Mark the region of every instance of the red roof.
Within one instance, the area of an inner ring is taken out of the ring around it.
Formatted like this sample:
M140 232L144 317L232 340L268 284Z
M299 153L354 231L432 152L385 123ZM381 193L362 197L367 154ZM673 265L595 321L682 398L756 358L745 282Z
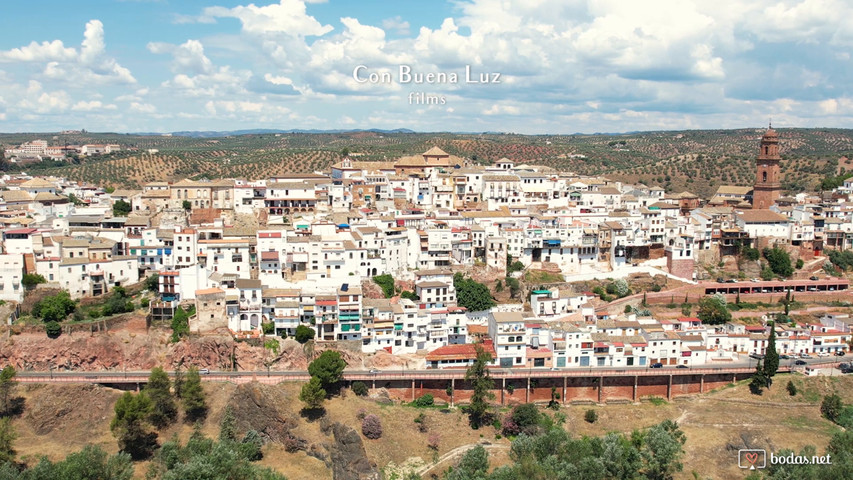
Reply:
M476 345L481 345L486 352L495 357L496 355L492 342L485 342L481 344L465 344L447 345L436 349L428 353L426 357L426 361L433 361L457 359L470 359L472 360L476 358Z
M279 252L275 251L263 251L265 252L261 252L261 260L264 261L274 261L279 260Z
M20 229L7 230L2 233L9 234L24 234L28 235L36 232L38 230L34 228L18 228Z
M694 317L679 317L677 320L680 322L700 322L702 321L698 318Z
M281 232L259 232L258 234L258 238L281 238Z

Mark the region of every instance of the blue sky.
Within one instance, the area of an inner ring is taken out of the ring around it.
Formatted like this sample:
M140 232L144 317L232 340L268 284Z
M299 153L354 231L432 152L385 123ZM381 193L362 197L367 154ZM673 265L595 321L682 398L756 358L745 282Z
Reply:
M721 3L698 0L460 0L447 2L383 1L303 1L89 0L4 3L4 34L0 39L0 132L49 131L74 128L121 132L271 128L408 128L419 131L499 131L525 133L582 133L674 129L759 127L771 118L778 127L851 127L853 30L844 22L853 17L853 3L843 0L732 0ZM425 83L407 83L400 75L402 64L423 77ZM467 83L466 67L476 80L488 78L491 82ZM369 82L370 72L390 81ZM429 82L429 72L444 82Z

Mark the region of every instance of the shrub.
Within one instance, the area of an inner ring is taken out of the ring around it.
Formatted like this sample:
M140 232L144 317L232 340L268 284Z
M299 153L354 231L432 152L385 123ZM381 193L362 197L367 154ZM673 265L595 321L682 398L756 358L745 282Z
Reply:
M383 294L385 298L389 298L393 296L394 292L394 278L389 274L383 274L372 277L374 282L382 288Z
M512 421L521 428L524 429L538 424L541 415L536 406L531 403L516 406L512 412Z
M662 289L661 285L657 284L654 284L651 289L654 292L660 292Z
M368 393L368 388L365 383L360 381L355 381L351 386L352 391L358 396L366 396Z
M363 408L362 408L360 409L359 409L356 415L357 419L359 420L363 420L367 415L367 411Z
M425 414L424 413L420 413L414 420L414 421L418 426L419 431L423 433L423 432L427 432L429 428L427 422L427 418Z
M413 405L417 407L428 407L434 405L434 398L432 394L426 394L414 400Z
M518 436L521 432L521 427L514 422L511 415L507 415L504 419L502 423L502 427L501 432L506 436Z
M61 335L62 331L62 328L59 322L53 321L45 323L45 330L48 337L55 338Z
M382 427L381 422L378 416L372 414L368 414L362 421L362 432L365 437L369 439L377 439L381 438L382 434Z
M21 283L23 284L26 290L29 290L36 286L36 285L46 283L46 279L40 274L27 273L23 275Z
M797 259L795 268L798 269L802 269L804 265L804 261L801 259Z
M262 324L261 322L262 331L264 335L270 335L274 334L275 330L275 326L274 322L263 322Z
M797 390L796 386L791 379L786 385L787 391L790 396L794 396L797 394Z
M437 451L439 447L440 437L437 433L431 433L428 437L428 448Z
M597 420L598 416L596 411L592 409L588 409L585 413L584 416L584 420L589 423L595 423Z
M315 331L309 327L303 325L299 325L296 329L295 334L295 338L297 342L303 344L313 339L315 335Z
M630 305L626 305L624 309L624 313L627 314L628 314L632 313L633 309L634 308Z
M837 394L833 394L825 396L821 404L820 410L823 416L832 422L836 422L843 407L841 399Z
M150 300L147 298L142 298L140 301L140 307L143 308L148 308L150 304Z
M759 260L760 256L760 252L757 248L745 247L742 252L743 256L750 261L755 261Z

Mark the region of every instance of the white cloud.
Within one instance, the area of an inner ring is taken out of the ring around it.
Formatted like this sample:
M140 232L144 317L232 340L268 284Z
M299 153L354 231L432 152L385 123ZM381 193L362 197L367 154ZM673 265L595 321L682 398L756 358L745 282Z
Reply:
M93 111L112 110L116 110L117 106L113 104L105 104L98 100L94 100L92 101L79 101L74 104L71 108L71 110L76 111Z
M106 55L104 37L104 29L101 21L96 19L88 22L85 27L84 37L79 50L66 46L59 40L38 44L34 42L27 46L0 52L0 60L14 62L46 62L42 75L47 79L68 81L72 79L77 84L95 83L100 84L124 83L129 84L137 82L129 70L121 65L113 58Z
M392 31L399 35L408 35L410 32L410 23L402 19L399 15L392 18L387 18L382 20L382 28L388 31Z
M142 113L146 113L148 114L156 112L156 107L152 104L136 102L132 102L130 105L130 110L134 112Z
M204 54L204 47L200 41L191 39L178 46L171 44L160 42L150 42L147 46L148 50L156 54L169 54L173 55L172 72L189 72L197 74L210 73L213 69L213 65L209 58Z
M73 60L77 55L75 49L65 47L62 41L58 40L49 42L45 41L40 44L33 42L26 46L0 52L0 61L32 62L49 61L66 61Z
M321 36L333 30L330 25L321 25L314 17L307 15L305 3L299 0L280 0L280 3L259 7L253 4L245 6L238 6L230 9L223 7L209 7L204 10L203 17L213 18L224 17L238 18L242 23L243 31L254 34L261 34L278 33L296 37L315 36Z

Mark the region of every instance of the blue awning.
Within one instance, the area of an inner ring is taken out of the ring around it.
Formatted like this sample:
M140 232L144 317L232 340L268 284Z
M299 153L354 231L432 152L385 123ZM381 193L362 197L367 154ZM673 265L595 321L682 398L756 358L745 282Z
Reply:
M341 223L343 224L338 224L338 228L350 228L350 225L345 223Z

